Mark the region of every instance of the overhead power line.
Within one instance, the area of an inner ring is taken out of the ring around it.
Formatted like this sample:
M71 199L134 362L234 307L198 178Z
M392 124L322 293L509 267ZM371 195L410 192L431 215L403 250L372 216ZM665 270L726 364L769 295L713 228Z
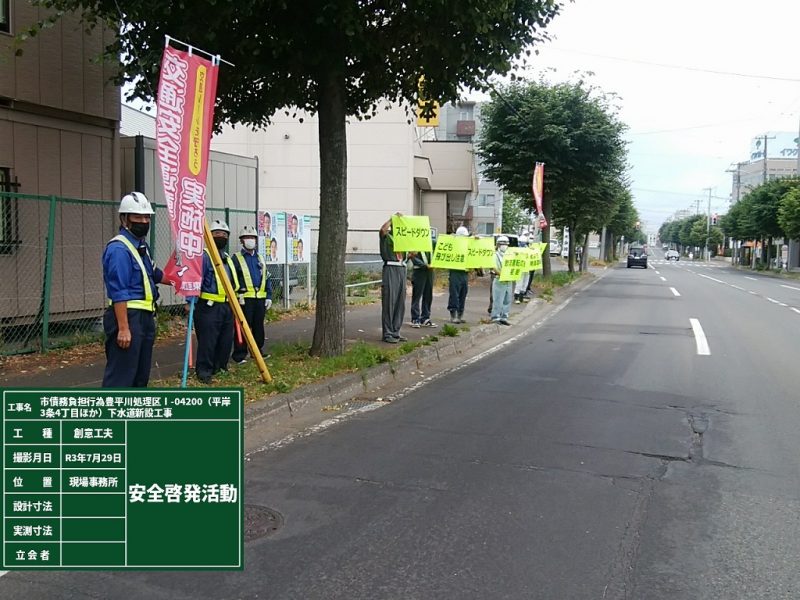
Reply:
M800 82L799 78L786 77L737 72L702 68L685 65L668 64L614 56L598 54L563 48L551 47L548 49L564 52L629 63L696 72L728 76L747 78L768 80L790 82L796 83Z

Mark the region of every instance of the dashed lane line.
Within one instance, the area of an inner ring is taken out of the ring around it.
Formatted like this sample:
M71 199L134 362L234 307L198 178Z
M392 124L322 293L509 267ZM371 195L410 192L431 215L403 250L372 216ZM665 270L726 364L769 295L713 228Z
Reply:
M800 288L787 285L781 284L781 287L788 289L794 290L796 291L800 291Z
M697 355L709 355L711 354L707 339L699 320L695 318L690 318L690 323L695 336Z
M673 287L670 287L670 289L674 296L679 297L682 295Z

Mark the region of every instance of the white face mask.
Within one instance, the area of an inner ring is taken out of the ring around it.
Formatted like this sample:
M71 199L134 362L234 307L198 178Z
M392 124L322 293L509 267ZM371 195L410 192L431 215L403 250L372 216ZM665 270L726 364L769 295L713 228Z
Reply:
M255 240L251 238L247 238L243 240L243 245L245 249L250 250L254 250L256 247L256 240Z
M498 247L498 251L503 255L508 247L507 245L499 245Z

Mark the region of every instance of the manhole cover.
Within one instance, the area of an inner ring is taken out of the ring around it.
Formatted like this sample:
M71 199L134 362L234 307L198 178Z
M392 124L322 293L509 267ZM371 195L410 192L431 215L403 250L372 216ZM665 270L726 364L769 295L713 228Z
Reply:
M245 505L245 542L272 535L283 525L283 519L281 515L275 511L265 507L257 505Z

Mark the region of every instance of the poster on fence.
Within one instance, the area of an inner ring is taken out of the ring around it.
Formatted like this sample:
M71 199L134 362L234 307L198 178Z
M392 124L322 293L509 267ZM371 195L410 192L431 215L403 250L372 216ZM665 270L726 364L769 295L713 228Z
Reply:
M204 243L205 204L209 146L213 125L213 113L216 96L218 65L194 53L182 51L167 45L163 54L157 96L156 137L158 157L175 250L164 268L164 280L172 283L178 293L186 297L199 296L202 279L202 262Z
M269 219L264 218L265 231L264 238L265 254L264 252L265 262L272 264L286 264L286 213L280 212L264 212L263 215L270 215Z
M491 269L495 267L495 245L493 237L486 237L484 238L470 238L468 248L468 252L466 266L469 269L487 268Z
M467 258L468 248L470 238L467 237L444 234L438 237L436 245L434 249L431 264L432 268L455 270L467 270L466 262Z
M429 217L426 215L412 216L402 215L392 215L392 231L393 249L397 252L432 252L432 237Z
M258 250L258 254L263 257L266 262L268 262L269 254L269 241L272 235L272 216L270 212L264 211L257 211L257 218Z
M310 248L311 216L292 213L287 213L287 263L310 263Z

